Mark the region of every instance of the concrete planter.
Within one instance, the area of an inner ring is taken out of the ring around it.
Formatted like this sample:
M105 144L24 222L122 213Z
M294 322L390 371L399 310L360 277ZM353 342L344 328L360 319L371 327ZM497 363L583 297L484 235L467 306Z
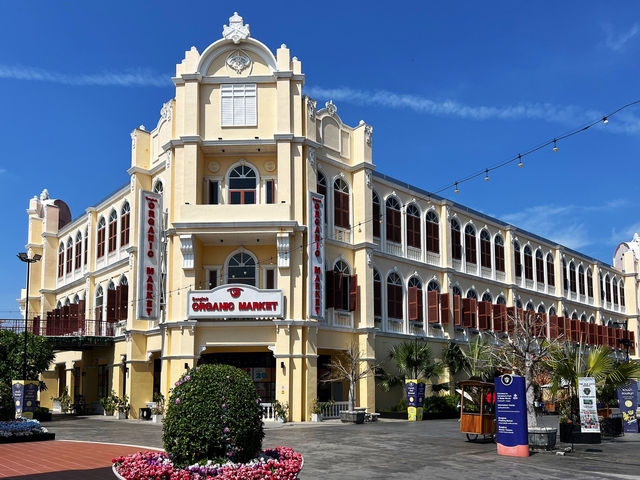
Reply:
M365 411L340 411L340 418L341 422L346 423L353 423L360 424L364 423L365 417Z
M321 414L313 413L311 415L311 421L314 422L322 422L322 416Z
M59 400L52 400L52 412L57 413L62 413L62 411L61 404Z
M163 419L164 416L161 414L153 414L152 417L152 422L155 423L162 423Z
M115 413L115 417L120 420L128 418L127 417L127 413L118 411L118 412Z
M529 447L533 449L550 451L554 449L556 444L557 429L553 428L537 427L528 428L528 437Z

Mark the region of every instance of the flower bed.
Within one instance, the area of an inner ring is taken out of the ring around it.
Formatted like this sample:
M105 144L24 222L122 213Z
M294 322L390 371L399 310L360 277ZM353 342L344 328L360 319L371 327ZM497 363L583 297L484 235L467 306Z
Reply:
M289 448L279 446L274 449L262 451L258 458L246 463L239 463L227 462L223 464L218 464L210 461L192 465L183 468L175 467L166 452L140 452L130 455L113 459L113 468L115 473L124 480L235 480L239 479L256 480L266 479L275 480L291 480L296 479L303 464L302 456Z
M17 418L19 419L8 421L0 421L0 443L7 443L42 440L49 440L55 438L55 434L49 433L46 428L42 427L39 421L22 418Z

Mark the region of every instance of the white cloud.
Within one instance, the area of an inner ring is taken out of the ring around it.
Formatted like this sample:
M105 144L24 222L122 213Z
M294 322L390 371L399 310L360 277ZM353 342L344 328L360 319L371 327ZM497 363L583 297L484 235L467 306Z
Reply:
M616 245L622 242L627 241L631 241L635 233L640 233L640 222L637 222L630 225L619 230L614 227L611 231L609 242Z
M606 35L605 44L608 48L614 51L619 52L623 50L628 42L640 33L640 24L634 23L628 31L620 33L614 32L612 25L607 25L604 27Z
M503 120L525 119L539 120L566 125L576 126L594 121L602 117L604 113L593 110L571 105L565 106L548 103L524 103L503 106L469 105L452 100L436 100L419 95L393 92L388 90L361 90L348 87L329 88L309 86L305 88L305 93L313 97L331 99L362 106L375 106L411 110L417 113L435 116L450 117L481 121L494 119ZM640 118L628 112L620 112L609 123L606 128L614 131L633 134L640 133Z
M108 86L141 87L149 86L158 87L171 86L170 75L159 75L143 69L120 72L111 72L74 74L60 73L34 67L22 66L0 65L0 78L33 81L41 81L66 85L77 86Z

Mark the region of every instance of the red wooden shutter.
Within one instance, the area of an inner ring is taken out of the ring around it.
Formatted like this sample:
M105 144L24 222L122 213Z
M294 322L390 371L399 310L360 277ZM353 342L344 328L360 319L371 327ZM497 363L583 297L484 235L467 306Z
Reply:
M409 315L409 321L418 321L418 288L414 286L415 287L409 287L408 290Z
M107 289L107 316L106 321L112 323L116 321L115 310L116 301L115 290L111 290Z
M585 344L588 343L589 337L589 325L588 323L584 321L580 321L579 323L580 327L580 342Z
M349 277L349 311L354 311L357 309L358 291L357 279L357 275L354 274Z
M549 336L550 340L556 339L557 338L559 334L558 329L558 317L555 315L553 315L549 317Z
M462 325L461 316L461 297L458 295L454 295L453 298L454 321L454 326L460 326Z
M476 299L470 298L464 298L463 301L463 327L470 328L477 328L477 303Z
M114 313L115 311L114 317L116 321L120 321L120 315L121 293L121 286L117 286L115 290L115 298Z
M494 332L505 332L505 326L506 320L505 322L507 312L506 305L499 304L495 304L492 306L493 314L493 328Z
M624 339L624 332L622 329L616 328L615 330L616 332L616 336L615 334L616 341L615 348L622 349L625 347L619 341Z
M326 302L326 308L334 308L335 287L334 282L333 270L329 270L325 272L326 282L326 292L325 296Z
M380 317L382 314L382 283L374 280L373 284L374 286L374 316Z
M516 307L507 307L507 321L506 330L509 334L513 334L515 332L516 316Z
M438 315L439 311L439 299L440 295L436 290L428 291L427 297L428 301L428 323L438 323L439 321Z
M440 320L443 325L448 325L450 321L450 314L451 316L449 300L450 294L446 293L440 295Z
M611 348L615 348L616 344L616 329L613 327L607 327L608 333L608 343Z
M572 341L578 343L580 340L580 327L579 320L575 319L571 319L571 333Z
M597 345L597 325L593 324L588 324L588 331L589 329L588 338L588 343L593 346Z
M635 355L636 350L635 341L635 334L633 331L629 331L628 333L629 337L628 338L630 342L629 349L630 354Z
M604 328L606 328L602 325L596 325L597 335L597 345L604 345L606 342L605 337L606 339L606 334Z
M121 316L120 320L126 320L128 317L128 285L124 285L120 288L122 288L121 293L121 305L120 310Z
M535 313L535 329L534 336L541 338L547 338L548 326L547 317L547 313Z
M480 301L478 304L478 328L481 330L486 330L490 329L491 321L491 303L487 301Z

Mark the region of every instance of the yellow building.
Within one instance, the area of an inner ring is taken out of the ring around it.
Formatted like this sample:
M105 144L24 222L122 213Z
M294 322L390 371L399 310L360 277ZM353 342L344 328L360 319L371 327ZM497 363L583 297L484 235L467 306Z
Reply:
M35 331L55 337L60 349L50 370L43 375L52 396L68 388L74 400L93 405L112 390L130 397L133 418L158 391L165 395L183 372L201 362L225 362L249 371L265 403L277 400L289 403L291 420L309 420L313 399L346 401L346 385L319 382L331 358L357 340L366 361L384 360L393 344L418 336L432 344L436 356L450 339L463 343L478 336L494 342L502 329L499 318L509 306L547 313L552 336L560 328L596 343L609 342L619 348L621 326L627 321L634 354L638 323L638 248L623 243L616 253L616 268L378 172L372 161L372 126L362 122L354 127L343 124L332 101L321 108L302 92L305 81L301 63L284 44L275 53L253 37L241 17L234 13L220 38L201 53L193 46L176 66L175 97L163 105L158 125L151 131L142 126L132 131L131 181L72 221L67 205L44 194L29 201L28 255L41 254L43 260L33 265L28 295L22 291L21 307L28 301ZM377 392L372 377L358 382L356 403L371 410L397 402L397 396ZM50 407L49 393L40 402Z

